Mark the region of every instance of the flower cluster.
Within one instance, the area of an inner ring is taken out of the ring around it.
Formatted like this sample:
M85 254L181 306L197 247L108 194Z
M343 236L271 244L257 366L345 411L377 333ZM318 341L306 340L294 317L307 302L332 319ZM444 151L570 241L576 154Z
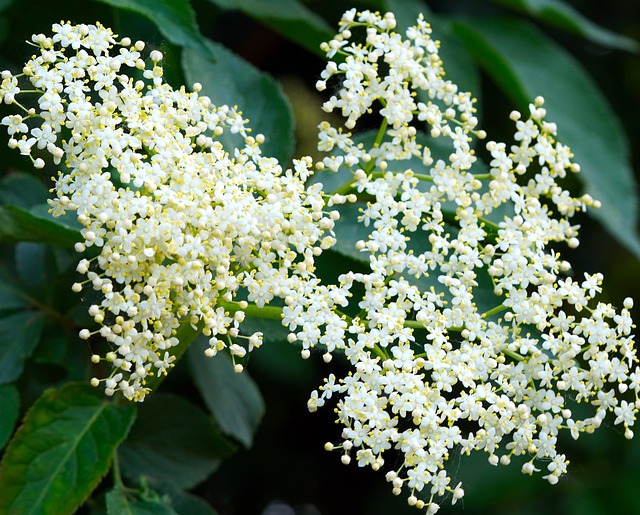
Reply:
M311 158L294 159L292 171L261 153L262 135L252 136L240 111L213 104L195 91L175 90L163 81L158 50L143 59L144 43L120 39L102 26L55 24L53 36L35 35L32 42L39 50L18 75L3 71L0 98L21 110L2 119L10 135L9 145L30 158L37 169L45 165L42 155L65 167L55 181L52 214L76 213L84 237L76 249L87 254L77 265L86 282L73 285L79 291L89 284L101 297L89 310L99 333L112 347L106 358L114 367L104 386L108 395L120 390L129 400L144 400L148 378L166 372L173 364L179 324L192 324L210 338L209 357L226 348L237 359L262 343L261 334L241 335L240 325L249 310L256 314L274 298L282 299L281 320L306 359L318 347L328 363L335 351L345 355L351 367L346 377L329 376L307 402L312 412L332 400L343 428L340 441L325 448L341 450L343 462L384 470L395 495L407 491L409 504L435 514L440 497L450 495L453 504L465 494L461 484L453 487L447 461L456 453L487 452L489 463L506 465L516 458L527 475L546 467L545 478L553 485L567 470L568 461L557 445L561 431L575 437L595 431L609 415L629 439L640 405L640 370L634 347L631 298L619 309L598 300L604 278L599 273L577 277L558 249L579 245L575 214L600 204L588 195L575 197L560 184L568 174L580 172L568 147L557 140L555 124L546 120L543 98L536 98L526 115L511 113L516 133L512 143L489 141L479 127L474 98L447 79L429 26L422 17L402 34L393 15L350 10L343 16L337 36L323 46L329 61L316 88L333 92L323 109L341 113L345 125L320 124L318 148L328 154L315 168L345 179L342 186L328 195L313 176ZM342 236L339 211L358 206L361 240L340 242L364 257L365 269L341 273L336 284L323 284L315 274L315 258ZM375 133L353 133L364 115L380 124ZM224 148L220 136L226 131L240 135L240 149ZM36 92L38 108L22 107L17 97ZM82 338L95 334L84 328Z
M632 334L631 298L620 311L597 299L604 278L599 274L571 277L571 265L559 256L559 245L578 246L578 228L570 222L574 213L599 204L588 195L575 198L558 183L568 174L580 171L568 147L556 140L556 125L547 121L542 97L535 100L526 117L514 111L514 144L491 141L485 145L489 171L479 161L473 147L487 135L478 129L473 97L446 79L429 26L422 18L403 35L395 31L394 15L350 10L342 18L339 34L324 47L330 60L317 85L322 92L331 80L333 94L323 107L327 111L339 110L346 120L342 128L325 122L320 125L319 148L333 152L319 166L350 177L340 193L356 194L361 208L359 220L369 233L354 246L368 257L369 273L345 273L340 279L342 305L355 307L356 316L318 315L318 298L295 300L296 313L285 310L293 336L307 345L327 343L327 349L342 347L353 368L341 380L331 375L308 402L312 411L336 395L338 420L343 426L341 443L327 443L327 449L341 449L343 462L380 469L394 463L386 476L396 494L408 489L409 503L435 514L439 507L434 498L450 493L453 504L464 495L462 485L452 486L446 461L457 452L486 451L490 463L507 465L517 456L526 475L546 466L545 478L553 485L566 472L568 461L556 446L561 430L576 438L597 429L610 413L629 439L639 407L640 375ZM351 133L363 115L380 116L380 130L369 138ZM451 149L436 160L431 149ZM579 402L592 410L575 409ZM354 283L364 295L354 295Z
M11 137L8 145L31 157L36 169L44 166L42 155L65 167L55 180L52 213L57 216L73 210L82 226L83 242L76 244L77 251L93 253L93 257L80 259L77 270L87 278L73 287L78 292L87 284L100 293L101 301L88 309L99 328L96 332L113 346L105 358L114 365L112 374L104 380L107 395L119 390L129 399L143 401L149 377L167 372L174 360L172 348L179 343L175 335L181 322L198 326L210 339L209 357L228 346L232 356L240 358L263 341L260 333L244 337L238 332L248 300L261 307L278 295L278 284L312 277L315 257L334 240L325 232L333 227L335 214L323 212L325 205L320 186L305 187L312 163L309 157L294 161L294 170L283 171L277 160L261 155L262 135L252 137L240 112L226 106L213 106L207 97L198 95L201 85L195 84L193 93L174 89L163 81L162 54L155 49L143 60L144 43L120 39L104 26L54 24L52 37L33 35L32 43L40 52L26 64L21 75L3 72L0 99L23 110L2 120ZM245 144L240 149L225 149L219 139L225 130L240 135ZM36 92L38 107L24 108L16 98ZM79 335L88 339L93 333L86 328ZM21 89L20 82L28 82L30 89ZM237 297L242 288L246 297Z

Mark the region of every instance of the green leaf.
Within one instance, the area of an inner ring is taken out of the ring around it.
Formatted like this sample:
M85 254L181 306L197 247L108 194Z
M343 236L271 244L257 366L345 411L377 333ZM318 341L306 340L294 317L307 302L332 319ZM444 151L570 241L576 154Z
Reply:
M195 14L188 0L98 0L111 6L135 12L144 16L156 24L160 32L167 40L176 45L192 48L206 53L205 41L197 26Z
M72 293L69 284L76 279L75 265L71 271L69 264L77 262L74 255L62 248L55 248L41 243L31 242L18 242L15 246L15 275L19 281L18 285L21 289L23 296L28 299L33 299L32 304L38 306L46 306L59 313L65 313L68 308L79 301L77 294ZM71 272L65 276L61 275L67 271Z
M14 3L17 1L15 0L0 0L0 11L4 11Z
M0 386L0 450L4 447L13 432L19 413L20 400L18 392L14 384Z
M478 99L478 108L481 98L480 75L478 69L474 64L473 58L464 44L456 34L453 25L452 20L446 17L431 17L432 22L433 38L441 42L439 54L443 62L446 78L457 84L461 91L470 91L474 97Z
M265 155L276 157L284 166L288 163L294 148L293 121L291 109L278 83L270 76L262 72L249 63L222 46L209 41L208 46L212 57L208 58L194 51L186 50L182 57L183 68L187 82L192 83L199 82L203 85L202 94L208 96L215 105L226 104L230 106L237 105L247 119L254 134L264 134L265 142L262 147ZM232 139L223 139L229 151L238 146L240 138L232 135L227 130L224 136Z
M640 257L640 243L635 228L638 212L637 190L629 158L629 147L619 120L586 72L574 58L530 24L516 20L475 19L456 21L456 31L476 58L508 96L523 109L538 95L544 96L548 120L558 123L559 140L570 146L582 170L578 177L582 180L588 193L602 202L602 209L588 211L596 218L626 247Z
M220 465L223 459L234 452L234 446L222 436L212 420L197 406L177 396L155 393L139 406L140 415L127 440L119 450L120 460L123 474L134 480L144 477L153 485L168 485L181 489L191 488L205 479Z
M578 35L595 43L605 47L618 49L636 53L640 50L640 44L634 40L611 31L591 21L570 5L562 1L556 0L493 0L498 3L520 12L525 13L543 22Z
M383 3L385 12L391 12L394 14L397 24L397 30L405 31L410 27L415 25L419 15L423 13L425 20L429 21L432 16L431 10L429 8L422 0L384 0Z
M332 208L340 211L340 217L336 222L334 228L336 239L336 243L331 249L336 252L359 262L366 264L370 262L368 252L360 251L356 249L356 243L360 240L366 241L373 230L357 220L364 206L363 204L357 203L355 204L347 204Z
M25 363L39 342L44 322L44 315L36 310L11 314L0 319L0 384L6 384L15 381L22 373Z
M312 361L302 360L300 356L300 347L287 341L288 330L284 327L280 321L262 318L247 317L242 324L242 330L246 333L262 332L264 344L258 351L252 352L250 360L252 369L259 371L261 376L267 376L272 380L290 387L306 387L313 367ZM340 256L327 250L333 259L345 259ZM335 266L335 261L331 264Z
M51 324L45 327L33 358L36 363L45 364L54 364L68 369L72 369L74 364L69 359L67 353L69 345L68 334L61 331L59 326ZM77 340L72 343L78 344ZM73 352L77 352L74 348Z
M0 267L0 312L7 310L17 310L26 308L29 304L23 293L21 292L20 288L11 281L10 281L8 276L2 267Z
M0 206L0 242L33 241L69 247L82 239L79 230L72 228L60 219L55 219L38 206L29 211L17 206Z
M0 513L14 514L57 514L74 512L90 494L109 468L115 449L126 435L135 417L135 408L131 405L117 405L107 400L104 395L84 384L70 383L60 388L47 390L28 412L20 428L10 443L0 466Z
M39 204L46 203L48 197L48 193L46 188L42 182L32 175L24 173L13 173L8 175L0 180L0 204L15 205L27 210L35 205Z
M333 36L334 30L325 20L297 0L271 0L267 3L263 0L208 0L222 9L238 10L255 19L310 51L320 55L322 54L319 47L322 42L327 41Z
M177 515L177 512L167 505L160 502L156 502L136 499L131 499L122 488L115 488L106 495L106 506L108 515Z
M55 269L50 261L48 263L48 248L43 244L31 242L18 242L15 246L15 259L16 271L22 283L27 286L30 291L36 292L41 296L48 285L52 284Z
M207 406L223 432L242 443L246 447L250 447L252 443L254 434L264 414L264 402L257 386L246 372L239 374L235 373L230 357L225 353L220 353L212 358L205 358L204 351L208 346L207 338L202 337L197 340L188 351L187 356L194 381L203 397Z
M175 513L182 515L218 515L217 511L202 499L187 492L180 491L170 492L171 505Z
M180 359L189 347L201 332L201 328L195 328L187 321L182 321L176 332L175 336L180 344L172 348L172 354L175 358L176 363ZM157 390L162 381L168 376L164 375L157 375L147 380L146 386L153 391Z

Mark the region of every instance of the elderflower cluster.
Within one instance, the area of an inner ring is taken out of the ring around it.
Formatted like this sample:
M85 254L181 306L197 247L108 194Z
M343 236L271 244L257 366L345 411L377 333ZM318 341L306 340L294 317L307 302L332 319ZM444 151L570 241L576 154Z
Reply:
M490 464L508 465L515 457L526 475L546 468L545 478L553 485L567 470L568 461L557 445L561 431L577 438L598 428L609 414L629 439L639 409L640 373L632 334L631 299L626 299L621 311L598 299L604 277L598 273L576 277L557 249L578 246L578 227L570 222L575 213L600 204L588 195L574 197L559 184L566 175L580 171L568 147L556 140L556 125L547 121L542 97L535 100L526 116L512 112L515 129L514 143L488 142L483 150L477 145L487 134L478 130L473 97L447 80L428 24L421 18L403 34L396 32L394 15L350 10L341 18L339 35L322 47L330 60L316 87L334 91L323 109L340 112L346 121L337 128L326 122L320 124L319 149L333 152L319 166L348 177L340 193L358 196L359 222L368 228L367 237L355 245L369 259L367 273L344 273L331 293L316 291L289 299L284 315L293 340L300 340L305 348L319 345L344 350L352 369L343 379L330 375L308 403L312 412L337 396L337 417L343 428L340 442L325 447L340 450L345 464L354 459L360 465L385 470L394 493L408 492L408 503L435 514L440 496L449 495L453 504L464 495L461 483L453 486L447 460L461 452L486 451ZM364 114L381 119L378 134L355 137L351 131ZM432 157L432 149L450 148L441 158ZM486 155L487 167L480 162L473 148Z
M209 98L165 84L158 50L143 58L144 43L120 39L103 26L54 24L53 36L35 35L31 43L39 50L18 75L3 71L0 98L20 112L4 117L10 144L42 169L46 158L63 167L54 183L53 215L74 212L83 229L78 272L87 277L73 289L93 288L100 300L88 309L98 328L96 332L112 346L105 359L112 365L111 375L103 381L107 395L120 390L128 399L142 401L149 390L148 380L172 367L179 325L190 324L209 337L208 357L226 348L237 360L262 343L262 334L242 335L240 326L247 313L259 315L266 304L280 298L282 322L306 359L318 347L327 363L336 351L345 355L352 369L344 378L331 374L307 402L312 412L334 399L342 440L325 448L341 450L343 462L384 470L395 494L407 493L409 504L435 514L444 495L456 502L465 495L461 483L453 486L447 460L458 453L487 452L489 463L507 465L515 458L526 475L546 469L545 478L554 485L567 470L568 461L557 445L561 430L575 438L598 429L608 415L630 437L639 408L640 370L634 347L631 298L619 310L598 299L604 278L598 273L577 277L558 249L579 245L575 214L600 204L588 195L574 197L560 183L579 169L569 149L556 139L556 125L546 120L543 98L536 98L526 115L511 113L515 134L512 143L490 141L484 145L472 95L447 80L437 46L423 17L403 33L397 31L394 15L352 10L344 14L337 37L322 46L329 60L316 88L334 92L322 107L342 114L344 125L320 124L318 147L329 154L316 166L324 174L336 173L345 183L330 195L313 179L311 158L300 158L289 171L261 152L262 135L253 137L237 109L212 105ZM352 244L368 263L356 271L343 271L335 284L323 284L315 274L315 259L340 236L340 214L357 205L362 239ZM220 137L226 132L238 135L240 148L225 148ZM377 133L355 133L356 126L369 126L379 120ZM37 108L17 102L35 93ZM88 339L95 333L84 328L79 335Z
M213 105L207 97L198 95L201 85L194 85L194 93L174 89L163 80L162 54L156 49L143 59L144 42L120 39L104 26L55 24L52 36L36 35L31 39L38 52L18 75L3 71L0 99L19 108L22 114L11 114L2 120L10 135L9 146L30 157L36 169L44 167L44 158L65 166L55 181L55 197L50 203L54 216L74 211L82 227L82 240L75 248L91 257L81 259L76 269L87 278L73 287L76 292L88 286L99 292L100 301L88 309L99 328L96 332L113 347L105 356L113 367L111 375L103 380L108 396L119 390L130 400L142 401L148 391L147 380L172 368L177 327L187 322L210 337L207 357L227 348L239 359L263 341L261 333L243 337L238 330L249 301L261 307L286 290L285 283L298 284L312 278L315 257L334 242L326 232L332 229L337 213L327 213L320 185L305 187L313 163L308 157L294 161L293 170L284 171L277 160L261 155L262 135L252 137L240 112L230 107ZM243 143L239 149L225 149L219 138L226 131L239 135ZM36 93L38 107L24 107L17 99ZM79 335L86 340L95 333L83 328Z

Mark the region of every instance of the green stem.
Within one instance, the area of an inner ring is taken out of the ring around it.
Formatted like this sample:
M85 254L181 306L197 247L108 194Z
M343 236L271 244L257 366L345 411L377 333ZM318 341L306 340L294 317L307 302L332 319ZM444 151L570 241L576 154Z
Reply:
M425 329L425 324L416 320L405 320L403 324L404 327L415 329Z
M375 139L373 144L373 148L379 148L380 144L381 144L385 134L386 134L386 130L388 126L388 122L386 118L383 118L381 125Z
M283 311L282 307L276 306L266 306L260 307L254 304L248 304L246 308L242 308L238 302L231 302L219 301L219 305L232 314L238 311L243 311L248 317L269 319L281 321Z
M402 326L414 329L426 329L425 324L416 320L405 320ZM452 326L446 329L448 331L456 332L460 332L465 328L461 326Z
M415 174L415 172L413 176L420 181L431 182L433 182L433 177L429 176L431 175L421 174Z
M500 304L500 305L493 308L487 311L481 315L481 318L485 319L503 311L508 308L503 304Z
M374 354L379 357L382 361L389 359L389 356L385 349L379 346L380 345L375 345L373 349Z
M510 351L507 349L502 349L501 353L515 360L516 361L520 362L524 361L525 357L522 355L518 353Z
M117 488L125 489L125 486L123 482L119 464L118 451L117 453L117 449L113 454L112 467L113 478L114 486Z
M478 217L478 220L491 230L497 233L497 232L500 228L499 225L487 219L482 217Z
M354 188L355 182L357 181L353 180L344 184L329 194L328 196L331 197L335 195L345 195L351 192Z
M373 148L379 148L380 144L381 144L386 132L388 125L386 118L383 118L382 122L373 144ZM362 170L368 175L371 173L375 166L375 160L370 161L365 167L362 167Z

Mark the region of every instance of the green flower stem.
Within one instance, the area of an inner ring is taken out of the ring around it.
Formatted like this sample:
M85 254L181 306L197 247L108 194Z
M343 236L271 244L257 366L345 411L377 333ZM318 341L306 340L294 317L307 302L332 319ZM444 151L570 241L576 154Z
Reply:
M423 174L415 174L414 172L413 177L414 177L420 181L429 182L433 182L433 177L429 175Z
M425 329L425 324L416 320L405 320L403 324L404 327L415 329Z
M478 220L488 228L490 232L492 232L497 233L500 229L499 225L487 219L482 217L478 217Z
M279 306L266 306L260 307L254 304L249 304L244 309L238 302L230 302L220 301L220 306L232 314L241 310L249 317L267 319L281 321L283 308ZM181 357L189 346L201 332L201 327L194 328L187 322L183 322L177 331L176 336L179 341L179 345L173 348L173 354L177 360ZM374 354L384 361L389 358L388 352L377 344L373 349ZM415 320L405 320L403 326L414 329L425 329L424 324ZM482 314L482 318L486 318L502 311L507 308L503 305L500 305ZM147 381L147 386L155 390L162 380L164 376L158 377L156 376ZM503 350L503 354L517 361L523 361L524 357L517 353ZM450 327L449 331L459 332L464 328L460 327ZM346 319L350 320L350 317L343 315Z
M276 320L280 321L282 317L283 308L278 306L266 306L260 307L254 304L249 303L246 308L242 308L237 302L231 302L219 301L219 305L231 314L233 314L238 311L242 311L249 317Z
M384 348L380 347L379 345L375 345L373 349L373 351L377 357L378 357L383 361L387 361L385 360L389 359L389 355Z
M485 319L503 311L508 308L503 304L500 304L500 305L493 308L485 312L480 316L484 319Z
M345 195L349 193L354 189L355 181L355 180L346 183L341 186L329 194L328 197L331 197L335 195Z
M508 349L505 349L501 350L501 353L511 358L516 361L521 362L525 360L525 356L521 354L514 352L508 350Z
M373 144L373 148L379 148L380 144L381 144L385 134L388 126L388 122L386 118L383 118L381 125L375 139ZM386 103L382 102L385 106L386 106Z
M254 304L250 304L245 308L240 307L239 303L235 302L229 302L221 301L219 304L231 313L241 310L249 317L276 320L281 322L282 316L282 307L276 306L267 306L259 307ZM389 356L385 349L377 345L373 348L373 352L381 359L385 361ZM348 315L338 312L337 313L350 323L352 319Z
M120 469L119 462L118 452L117 451L113 453L112 468L113 480L115 488L120 488L124 490L125 488Z
M373 148L378 148L382 142L387 130L388 124L386 118L383 118L382 122L373 144ZM373 160L366 164L362 169L368 176L371 173L375 166L375 161Z
M171 352L177 362L181 358L191 344L201 334L203 327L201 323L194 327L188 320L183 320L176 331L175 336L179 341L178 345L172 348ZM239 303L220 301L219 305L232 314L239 310L244 311L247 316L277 320L281 320L282 316L282 307L270 306L259 307L254 304L250 304L244 309L240 307ZM146 382L146 387L151 389L152 392L157 390L158 387L164 379L165 375L159 376L158 375L149 378Z

